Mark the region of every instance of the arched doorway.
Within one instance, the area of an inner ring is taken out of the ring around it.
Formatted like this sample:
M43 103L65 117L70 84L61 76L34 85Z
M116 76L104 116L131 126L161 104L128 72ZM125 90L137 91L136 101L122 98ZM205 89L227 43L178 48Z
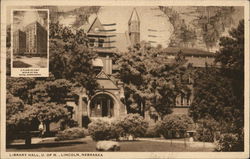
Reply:
M110 95L106 94L98 94L91 100L90 107L90 117L114 117L114 101L112 97Z

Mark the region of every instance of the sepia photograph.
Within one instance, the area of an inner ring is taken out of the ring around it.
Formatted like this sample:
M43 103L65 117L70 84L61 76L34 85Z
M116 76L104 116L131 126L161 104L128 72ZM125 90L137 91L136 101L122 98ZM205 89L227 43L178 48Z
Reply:
M49 26L48 28L49 23L48 19L49 15L48 10L25 9L16 10L12 10L12 30L9 28L12 34L12 38L10 38L12 41L11 49L12 47L12 58L11 56L13 72L12 70L13 77L19 71L19 76L43 76L37 71L41 68L48 69L48 61L49 63L48 56L48 32Z
M65 5L33 5L7 6L5 10L7 17L5 35L6 58L2 59L6 68L1 73L1 80L4 84L0 91L6 95L1 97L1 115L4 129L1 128L5 158L31 157L42 158L70 158L89 157L104 158L113 155L106 152L113 152L119 158L129 158L125 155L119 156L119 152L128 152L136 158L136 154L140 152L146 158L159 158L163 156L170 158L175 158L167 153L188 153L192 157L191 152L210 153L214 156L218 153L229 152L239 153L238 157L249 155L248 131L249 105L249 94L245 94L249 89L249 69L249 49L249 34L249 24L246 13L250 10L244 3L237 5L170 5L157 3L148 5L137 4L123 5L74 5L69 3ZM43 77L39 69L47 69L47 75Z
M13 67L21 68L25 68L34 67L34 68L45 67L47 66L47 59L46 61L47 55L47 42L48 38L47 33L48 19L47 21L48 16L48 12L46 11L35 11L37 10L29 11L20 11L14 10L13 13Z

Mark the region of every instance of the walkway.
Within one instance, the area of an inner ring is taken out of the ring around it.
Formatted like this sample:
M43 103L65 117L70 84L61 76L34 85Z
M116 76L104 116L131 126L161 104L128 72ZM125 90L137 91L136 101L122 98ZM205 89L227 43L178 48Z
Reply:
M167 139L153 138L138 138L138 140L145 141L163 142L168 143L180 143L185 144L185 142L188 146L193 147L201 147L214 148L217 146L213 143L209 142L198 142L196 141L190 142L188 138L186 138L186 142L184 139L172 139L172 142L171 139Z

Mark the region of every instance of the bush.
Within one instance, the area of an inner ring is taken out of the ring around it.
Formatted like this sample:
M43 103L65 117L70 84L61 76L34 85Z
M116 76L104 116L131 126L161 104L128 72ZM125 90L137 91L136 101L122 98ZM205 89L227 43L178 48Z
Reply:
M75 127L74 128L70 128L63 130L65 131L60 131L56 136L57 138L56 139L57 141L64 140L70 140L74 139L81 138L85 137L85 131L87 131L83 128L79 128Z
M220 135L219 139L216 144L217 144L216 151L244 151L244 130L242 129L240 129L238 133L225 133Z
M148 123L138 114L128 114L128 115L121 119L113 122L111 123L107 123L109 122L98 119L94 121L91 122L88 126L88 130L93 140L97 141L102 140L107 140L114 139L118 140L120 137L124 137L128 138L128 137L130 134L133 138L138 137L145 136L146 131L148 126Z
M65 119L67 120L62 119L60 123L60 129L63 130L67 129L68 128L78 127L79 126L78 122L72 119Z
M194 123L192 119L188 116L183 114L169 114L171 115L166 115L163 119L163 120L159 122L159 133L163 135L165 139L166 138L174 138L185 137L185 135L186 131L193 128L194 127Z
M133 138L145 136L146 131L148 127L148 123L143 119L143 117L138 114L129 114L127 115L119 121L118 122L117 124L120 130L123 130L122 136L127 136L131 135Z
M214 141L218 135L215 134L217 133L219 129L219 125L220 126L218 122L212 118L203 118L205 119L201 119L197 121L197 123L198 127L196 131L196 135L195 138L200 141L207 142L214 142Z
M149 126L146 131L145 136L146 137L160 137L159 131L158 128L159 130L159 125L157 124L152 125L154 124L150 125Z
M239 138L238 134L228 133L224 133L226 134L221 134L220 138L217 144L216 150L219 151L239 151ZM243 141L242 143L244 143Z
M111 123L110 137L114 139L119 140L120 137L125 135L125 132L122 126L121 125L120 121L118 120L119 121L115 121Z
M112 138L111 131L111 126L107 121L103 121L103 120L98 119L93 121L88 125L88 129L90 136L91 134L92 139L96 141L103 140L108 140Z

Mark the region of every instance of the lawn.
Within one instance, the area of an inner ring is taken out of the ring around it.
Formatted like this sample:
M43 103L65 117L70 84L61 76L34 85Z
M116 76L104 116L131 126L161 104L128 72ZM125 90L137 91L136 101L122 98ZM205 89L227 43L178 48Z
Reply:
M188 145L186 146L182 143L172 143L153 141L122 141L124 142L119 142L121 147L121 152L205 152L209 152L213 151L213 149L206 147L191 147ZM12 152L14 151L19 152L72 152L94 152L96 151L95 146L96 146L96 142L92 141L92 139L87 137L88 138L86 138L80 142L55 143L45 144L40 144L32 145L31 147L27 148L21 145L12 147L7 149L7 151Z
M21 61L13 61L13 67L16 68L27 68L32 66L28 64Z

